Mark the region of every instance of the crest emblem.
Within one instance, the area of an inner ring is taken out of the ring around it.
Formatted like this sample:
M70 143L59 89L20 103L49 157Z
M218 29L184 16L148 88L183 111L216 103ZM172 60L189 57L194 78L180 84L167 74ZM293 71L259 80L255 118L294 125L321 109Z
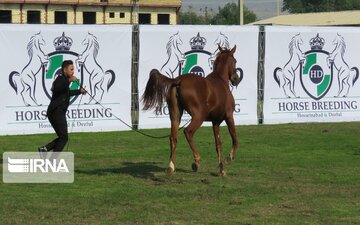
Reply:
M162 66L160 70L161 72L165 73L168 77L173 78L185 74L195 74L200 76L205 77L212 72L215 59L219 51L218 46L225 48L230 49L230 45L228 39L226 35L220 32L220 33L214 42L215 47L214 51L209 51L205 49L207 43L207 39L201 36L199 31L195 37L192 37L189 41L191 50L187 51L182 51L180 46L184 43L180 37L179 32L177 32L170 37L168 42L166 46L168 57L166 61ZM240 78L240 83L243 78L243 71L241 68L237 68L237 72Z
M42 46L46 45L45 41L40 32L32 36L27 46L28 55L30 59L26 66L20 72L14 71L9 74L9 85L13 88L17 95L21 95L21 97L25 106L40 105L37 100L36 83L41 79L44 92L48 99L51 99L51 89L53 82L61 73L61 68L63 60L72 60L74 63L74 70L81 74L76 74L78 81L70 83L70 89L75 90L80 88L80 86L84 86L88 89L89 95L88 103L95 101L100 104L105 93L109 91L110 87L114 84L115 78L115 74L113 70L104 70L99 63L97 58L100 47L96 37L89 32L82 42L86 49L80 54L69 50L73 44L72 38L66 36L64 32L52 41L56 51L45 54L42 49ZM70 100L70 104L74 102L78 96L72 96ZM40 74L41 78L38 78Z
M70 50L73 43L73 40L69 37L65 36L65 33L63 32L62 36L55 38L53 42L55 49L55 51L48 54L49 64L47 70L43 70L42 78L44 92L50 100L52 95L51 90L52 85L57 76L61 75L61 68L63 60L71 60L74 62L79 56L79 54ZM84 76L82 68L75 63L74 64L74 71L80 71L80 76L81 77L77 76L78 80L77 82L73 82L69 85L71 90L75 90L79 89L79 83L81 87L83 84ZM74 102L78 96L71 96L70 103Z
M305 63L303 66L303 62L300 62L300 78L301 84L306 93L312 98L316 100L319 100L325 96L330 89L333 79L333 62L328 62L329 52L322 50L325 43L324 38L319 37L319 33L318 35L310 40L310 44L311 50L305 53Z
M200 75L198 76L204 77L211 72L212 67L211 66L213 62L210 58L211 58L212 54L204 49L204 48L206 44L206 40L205 38L200 36L199 32L195 37L191 38L190 41L191 50L185 53L184 56L185 60L181 62L181 66L182 70L180 72L179 70L179 75L186 74L190 73Z

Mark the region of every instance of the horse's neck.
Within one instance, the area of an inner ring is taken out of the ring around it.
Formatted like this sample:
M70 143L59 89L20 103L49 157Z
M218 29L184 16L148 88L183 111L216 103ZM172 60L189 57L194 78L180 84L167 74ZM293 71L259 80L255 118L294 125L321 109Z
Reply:
M332 53L331 54L335 56L336 55L342 56L341 51L341 45L338 43L337 43Z
M82 55L88 55L92 54L94 49L93 48L93 43L89 43L86 48L83 52Z
M176 42L175 40L172 45L173 47L172 48L175 55L179 58L181 57L181 51L180 51Z
M225 85L226 84L228 83L228 79L227 75L229 71L228 70L227 68L216 68L216 70L212 70L214 71L206 77L217 79L219 80L219 79L223 81Z
M42 62L43 57L44 59L45 54L40 47L40 44L38 42L34 41L33 52L34 55L35 53Z

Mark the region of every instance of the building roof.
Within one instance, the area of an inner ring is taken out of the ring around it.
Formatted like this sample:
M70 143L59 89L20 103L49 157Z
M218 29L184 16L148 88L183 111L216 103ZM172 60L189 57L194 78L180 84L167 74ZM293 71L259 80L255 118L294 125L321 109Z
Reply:
M5 4L31 4L64 5L78 5L99 6L125 6L129 7L134 5L133 1L129 0L0 0L0 5ZM140 7L149 7L170 8L174 7L180 9L181 5L181 0L138 0L136 4Z
M339 26L343 25L348 26L360 26L360 10L355 10L353 11L327 12L317 13L311 13L295 14L283 15L263 20L257 21L250 25L282 25L305 26Z

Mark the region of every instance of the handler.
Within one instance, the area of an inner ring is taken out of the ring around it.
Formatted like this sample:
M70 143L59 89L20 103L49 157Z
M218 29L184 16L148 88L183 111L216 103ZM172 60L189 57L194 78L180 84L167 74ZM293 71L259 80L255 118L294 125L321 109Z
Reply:
M66 113L69 105L70 96L82 94L86 94L87 92L83 87L78 90L70 90L69 86L71 82L75 82L77 78L74 74L74 68L73 61L69 60L64 60L62 64L62 74L57 77L53 83L51 90L52 90L52 94L51 101L48 107L47 112L47 116L58 137L51 142L44 146L38 148L39 153L41 158L45 159L47 152L53 150L53 152L61 152L66 144L68 140L68 129L66 117Z

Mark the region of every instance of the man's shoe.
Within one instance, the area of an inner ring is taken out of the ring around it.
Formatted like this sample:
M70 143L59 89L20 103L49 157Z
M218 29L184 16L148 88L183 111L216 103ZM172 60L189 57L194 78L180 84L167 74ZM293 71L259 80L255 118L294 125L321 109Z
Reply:
M47 148L44 146L38 148L39 154L41 159L46 159L47 153Z

